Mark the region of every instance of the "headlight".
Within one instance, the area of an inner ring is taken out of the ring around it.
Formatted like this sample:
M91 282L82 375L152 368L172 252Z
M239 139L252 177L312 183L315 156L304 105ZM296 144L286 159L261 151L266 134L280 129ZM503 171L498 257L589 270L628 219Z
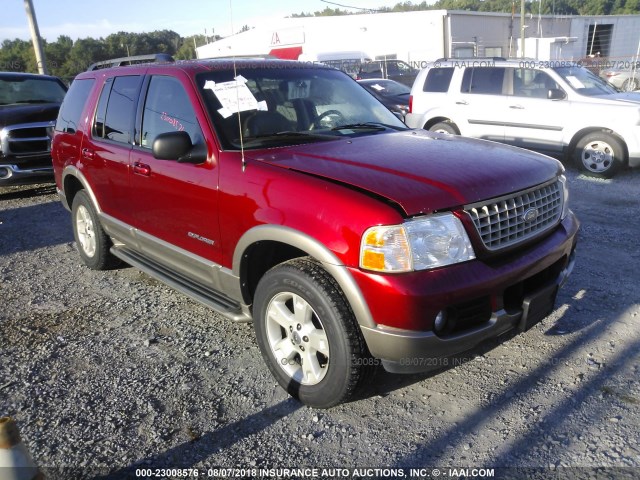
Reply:
M367 229L362 238L360 257L360 267L369 270L394 273L430 269L474 259L475 254L465 230L460 220L451 213L436 214L407 221L403 225L391 226L378 226Z
M569 197L569 192L567 184L567 179L565 175L560 175L559 180L561 184L563 192L563 203L561 215L561 221L565 218L569 211L568 205Z

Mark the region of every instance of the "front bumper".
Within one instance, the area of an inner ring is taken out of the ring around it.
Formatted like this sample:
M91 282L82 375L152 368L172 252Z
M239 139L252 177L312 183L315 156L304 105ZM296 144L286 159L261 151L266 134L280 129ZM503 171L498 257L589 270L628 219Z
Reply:
M385 277L385 283L378 280L378 288L383 287L385 291L375 292L365 280L371 278L367 273L357 277L374 318L379 323L376 327L360 326L371 355L380 360L387 371L398 373L412 373L430 370L440 364L439 359L464 352L491 338L495 338L512 330L524 331L540 321L552 311L557 291L566 281L574 266L576 235L580 224L570 212L558 229L551 235L510 260L490 265L479 261L469 262L435 272L417 272L411 282L402 284L403 276ZM485 297L490 308L486 313L486 320L467 328L441 335L433 332L434 319L438 312L447 310L451 305ZM386 298L387 308L373 298ZM513 301L513 289L518 289L517 302ZM389 299L389 285L394 288L395 294ZM528 279L542 279L532 283Z
M21 168L17 165L11 164L0 164L0 186L18 185L27 184L38 183L41 181L52 181L54 176L53 167Z

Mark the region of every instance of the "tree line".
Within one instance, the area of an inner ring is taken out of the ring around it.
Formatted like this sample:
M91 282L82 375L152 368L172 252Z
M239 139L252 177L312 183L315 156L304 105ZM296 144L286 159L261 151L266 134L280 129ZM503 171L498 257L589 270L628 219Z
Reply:
M200 46L206 43L205 35L197 35L185 38L170 29L146 33L133 33L119 32L100 39L85 38L74 41L68 36L63 35L53 42L42 41L49 74L69 80L95 62L115 58L156 53L167 53L178 59L195 59L195 45ZM38 72L38 68L32 43L26 40L16 39L2 41L0 52L0 71Z

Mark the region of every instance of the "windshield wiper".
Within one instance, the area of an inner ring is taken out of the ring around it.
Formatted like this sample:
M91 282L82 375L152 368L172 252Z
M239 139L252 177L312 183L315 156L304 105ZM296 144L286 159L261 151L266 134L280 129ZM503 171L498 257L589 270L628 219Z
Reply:
M403 128L378 122L364 122L360 123L347 124L338 126L331 128L331 131L344 130L366 130L383 131L387 129L399 130L403 130Z
M248 136L245 138L258 139L270 138L289 137L303 137L323 139L335 139L335 136L331 135L321 134L312 132L290 131L282 131L274 133L263 134L252 136Z
M15 103L37 104L44 103L55 103L55 102L51 100L35 99L31 99L29 100L21 100Z
M338 137L334 135L330 135L308 132L286 131L282 131L269 134L263 134L252 136L246 136L244 137L246 144L251 146L260 145L261 142L269 142L278 141L286 143L289 141L293 143L308 141L321 141L336 140Z

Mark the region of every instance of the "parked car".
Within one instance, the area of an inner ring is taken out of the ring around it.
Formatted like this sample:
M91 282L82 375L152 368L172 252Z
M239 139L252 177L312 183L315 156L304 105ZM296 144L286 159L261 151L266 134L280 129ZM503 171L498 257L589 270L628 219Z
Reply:
M411 127L492 140L571 159L587 174L603 177L612 177L622 166L640 166L640 126L638 122L639 93L621 93L585 68L569 62L546 66L547 62L506 60L468 61L448 60L434 63L420 72L412 89L410 107L405 123Z
M617 88L623 91L635 91L640 89L640 70L639 66L635 66L635 68L624 69L616 68L612 68L601 71L600 76L602 78Z
M394 59L392 60L378 60L362 63L356 78L359 80L364 79L377 78L390 79L411 87L419 71L419 70L413 67L406 62Z
M120 260L133 265L235 321L253 321L257 342L268 367L283 389L310 406L326 408L346 400L366 382L371 367L380 364L393 373L429 370L439 358L468 350L483 341L513 330L525 331L552 311L557 291L573 269L578 222L567 205L567 184L560 162L538 154L491 143L412 130L344 73L329 67L284 61L223 59L120 67L82 73L75 79L59 113L53 141L55 178L61 201L69 209L80 258L91 269L111 268Z
M363 87L373 95L391 111L401 115L402 120L409 111L409 98L411 89L405 85L389 79L366 79L358 81Z
M0 187L19 184L37 183L54 179L50 153L52 131L59 108L67 89L64 83L57 77L25 73L9 72L0 72Z

